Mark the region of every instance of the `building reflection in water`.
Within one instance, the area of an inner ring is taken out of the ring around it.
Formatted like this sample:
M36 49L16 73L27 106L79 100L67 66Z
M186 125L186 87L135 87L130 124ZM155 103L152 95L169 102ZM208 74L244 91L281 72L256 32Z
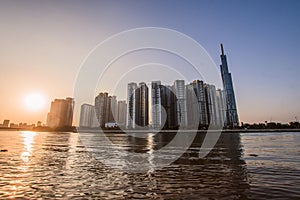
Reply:
M199 152L206 133L198 133L189 149L178 159L170 165L161 169L155 170L155 155L153 152L164 147L174 138L176 133L165 133L151 134L143 138L123 135L118 137L127 137L127 151L143 154L148 156L148 164L152 168L147 172L147 177L144 181L150 183L146 191L170 191L165 197L188 198L196 198L200 195L216 197L216 189L222 197L230 196L230 197L247 199L250 187L248 181L246 164L243 158L243 152L240 140L240 135L236 133L222 133L217 143L209 154L204 158L199 158ZM137 175L128 173L128 179L135 183ZM180 187L180 196L172 196L177 192ZM114 142L115 137L107 136ZM187 192L192 190L193 193Z

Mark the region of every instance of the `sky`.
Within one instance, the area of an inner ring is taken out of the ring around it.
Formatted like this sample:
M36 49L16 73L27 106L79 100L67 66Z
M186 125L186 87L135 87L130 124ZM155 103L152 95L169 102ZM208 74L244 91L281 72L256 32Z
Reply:
M112 35L134 28L149 27L161 27L178 31L194 39L205 49L217 66L220 64L220 43L224 44L230 70L233 78L239 114L241 122L262 122L267 121L288 122L300 117L300 103L299 80L300 68L298 58L300 54L300 1L267 0L263 1L255 0L247 1L220 0L194 1L159 0L149 1L144 0L110 1L54 1L28 1L2 0L0 4L0 23L1 27L0 36L0 122L6 118L16 123L20 122L35 123L39 120L45 123L47 113L50 108L50 102L56 98L64 98L73 95L74 84L81 66L92 50L100 43ZM44 107L35 111L26 105L26 98L33 93L41 94L46 100ZM79 106L76 102L74 123L78 122ZM126 99L125 94L119 94L117 99ZM155 54L150 52L143 55L148 58ZM132 59L140 58L137 53Z

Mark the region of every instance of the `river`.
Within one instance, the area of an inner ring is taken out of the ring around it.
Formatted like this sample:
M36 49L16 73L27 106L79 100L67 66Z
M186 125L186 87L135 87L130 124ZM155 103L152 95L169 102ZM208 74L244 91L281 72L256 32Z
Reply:
M300 199L300 132L223 133L210 153L205 158L197 158L197 148L203 140L203 134L198 134L190 148L178 159L169 165L159 169L136 173L132 173L109 166L93 156L82 143L78 133L14 131L0 131L0 162L0 199L18 198L23 199L158 199L289 199ZM149 135L144 138L134 139L126 134L110 133L108 137L115 145L126 146L126 151L150 155L153 150L161 148L168 142L170 138L165 139L163 135ZM111 160L115 163L125 163L118 155L107 153L107 160ZM101 151L102 156L107 152Z

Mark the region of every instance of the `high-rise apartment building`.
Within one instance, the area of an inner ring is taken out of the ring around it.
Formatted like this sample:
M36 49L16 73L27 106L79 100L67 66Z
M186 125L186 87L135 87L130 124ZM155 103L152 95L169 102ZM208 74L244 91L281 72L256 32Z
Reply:
M118 101L118 107L117 112L118 110L117 124L120 126L125 126L126 122L126 113L127 105L125 100L123 101Z
M100 126L103 127L104 127L106 122L108 122L109 116L109 110L108 108L109 104L108 93L102 93L103 92L99 93L95 98L95 110L96 116L98 120Z
M128 83L127 90L127 111L126 124L126 128L131 129L136 127L136 94L135 90L137 89L137 84L132 82L130 83Z
M107 123L108 122L117 122L118 114L118 105L116 96L109 96L108 107L109 111L109 115Z
M195 80L186 87L187 93L187 102L188 118L188 122L189 126L193 125L198 124L198 126L204 126L208 125L207 107L206 100L205 90L203 81Z
M47 125L50 127L72 127L73 117L74 99L72 98L67 98L65 99L55 99L55 100L51 102L51 106L50 111L47 116Z
M186 89L187 107L187 115L188 127L194 127L198 124L199 124L200 113L198 109L198 102L194 89L192 82L191 84L186 85Z
M186 98L186 90L185 81L183 80L175 80L174 84L173 85L173 91L176 96L177 104L177 120L180 126L186 127L187 125L187 115Z
M95 111L95 107L93 105L87 104L83 104L82 106L81 104L80 116L80 120L79 124L81 128L82 127L90 128L99 126L99 124L96 115Z
M218 123L223 127L225 126L226 118L226 111L225 107L226 101L224 95L224 91L219 89L217 90L216 91L216 95L219 111L219 121Z
M153 128L161 128L163 124L162 119L162 111L161 94L161 82L159 81L152 81L151 84L151 94L152 104L151 102L152 110L152 124Z
M161 85L161 81L152 81L151 85L152 103L152 124L153 128L158 128L173 129L178 127L177 110L177 100L175 95L172 90L172 86L167 86Z
M104 92L105 93L100 92L99 95L96 96L95 101L95 110L96 116L98 120L101 127L105 127L105 124L108 123L115 123L117 118L117 106L118 108L116 96L109 96L108 93Z
M141 82L138 87L136 83L129 83L127 89L127 111L126 128L130 128L128 129L135 128L144 128L148 126L149 122L149 104L148 91L148 87L145 82Z
M173 91L173 87L171 86L163 86L162 84L161 89L161 104L163 109L162 114L162 120L166 122L165 123L163 126L163 128L168 129L177 129L179 125L177 115L177 98L174 92Z
M143 127L147 127L149 123L149 108L148 87L145 82L141 82L140 84L139 82L139 87L135 90L136 110L135 114L136 114L135 120L137 125L142 128Z
M219 120L219 109L217 99L216 89L214 85L205 84L206 102L207 106L207 110L209 125L213 126L215 127L220 125Z
M225 104L226 110L226 126L230 127L234 127L239 125L239 120L238 116L236 103L235 96L232 79L231 74L232 73L229 73L226 55L224 53L223 45L221 43L221 62L222 64L220 66L223 83L223 85L225 93L226 105Z

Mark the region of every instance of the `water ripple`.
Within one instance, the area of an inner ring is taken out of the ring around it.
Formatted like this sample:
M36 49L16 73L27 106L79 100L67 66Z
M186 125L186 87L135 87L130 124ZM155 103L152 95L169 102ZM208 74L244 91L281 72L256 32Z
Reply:
M12 198L31 199L159 199L274 199L299 199L300 195L299 187L300 183L299 148L300 137L298 133L272 133L222 134L217 144L207 157L201 159L197 157L204 135L198 134L191 147L177 160L172 164L159 170L132 174L123 172L104 165L93 157L80 142L79 136L75 133L58 133L10 132L1 131L0 135L1 139L0 145L1 149L7 149L7 152L0 152L0 199ZM110 133L110 139L114 143L124 147L127 151L132 151L149 155L153 149L161 149L172 137L158 137L152 136L152 143L150 147L146 141L128 139L127 135ZM108 149L104 146L95 148L95 154L104 154ZM118 163L119 154L106 158ZM170 154L179 150L175 148L166 153Z

